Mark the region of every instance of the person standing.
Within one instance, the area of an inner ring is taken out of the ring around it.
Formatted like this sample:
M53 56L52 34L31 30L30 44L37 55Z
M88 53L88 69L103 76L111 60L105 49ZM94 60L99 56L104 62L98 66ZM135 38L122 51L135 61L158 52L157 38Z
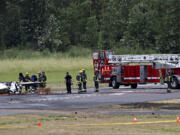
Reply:
M23 73L19 73L19 79L18 77L19 81L20 82L25 82L25 79Z
M36 82L37 80L37 76L33 73L32 72L31 80L32 82ZM34 91L34 93L37 89L37 84L35 83L33 84L32 85L32 91Z
M99 84L98 71L96 69L96 71L93 78L94 82L95 90L95 92L99 92Z
M41 80L42 82L46 82L47 81L47 77L44 71L43 71L41 75Z
M171 77L172 75L170 70L169 69L166 73L166 76L167 80L166 78L168 86L167 89L167 93L171 93Z
M86 69L82 69L82 80L83 88L83 92L84 92L88 91L86 90L87 88L86 89L87 80L87 76L85 70Z
M40 82L39 86L40 88L44 88L46 85L47 77L44 71L41 73L42 72L38 72L38 81Z
M79 73L76 77L76 79L78 87L78 93L81 93L82 91L82 77L81 73L82 75L82 71L81 69Z
M32 82L36 82L37 80L37 76L34 74L32 74L31 79Z
M42 72L38 71L38 81L41 82L41 73Z
M43 71L41 75L41 78L43 79L41 79L43 83L42 86L44 89L46 86L47 76L46 75L44 71Z
M25 79L25 82L30 82L31 80L31 79L28 72L27 71L24 79ZM25 85L25 87L26 93L30 88L30 86L29 85Z
M67 92L68 93L70 94L71 93L71 89L72 79L71 75L69 75L69 72L67 72L65 78L65 80Z

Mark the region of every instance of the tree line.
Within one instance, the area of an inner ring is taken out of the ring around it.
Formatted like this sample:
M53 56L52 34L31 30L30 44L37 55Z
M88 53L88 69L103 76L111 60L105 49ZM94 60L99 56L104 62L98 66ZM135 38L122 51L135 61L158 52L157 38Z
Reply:
M179 53L180 49L180 0L0 0L0 50L17 47L23 49L42 50L47 49L52 52L67 51L70 47L77 46L93 49L112 49L123 48L149 50L148 49L161 53Z

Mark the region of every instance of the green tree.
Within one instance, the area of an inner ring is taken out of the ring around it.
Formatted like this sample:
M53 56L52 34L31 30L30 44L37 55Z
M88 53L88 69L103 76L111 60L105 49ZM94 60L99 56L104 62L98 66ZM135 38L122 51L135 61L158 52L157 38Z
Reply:
M20 22L21 26L21 30L24 43L24 44L28 43L29 44L28 47L34 49L38 49L38 38L44 34L44 29L47 23L48 14L47 10L47 6L48 0L23 0L21 3L21 20Z

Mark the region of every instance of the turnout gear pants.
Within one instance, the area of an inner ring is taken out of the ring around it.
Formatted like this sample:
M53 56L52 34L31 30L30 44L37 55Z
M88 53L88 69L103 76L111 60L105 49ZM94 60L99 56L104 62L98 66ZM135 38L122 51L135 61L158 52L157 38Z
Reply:
M78 83L78 91L79 93L82 92L82 83Z
M86 91L87 87L86 89L86 83L88 82L83 82L83 88L85 93Z
M71 83L66 83L67 93L71 93Z
M98 92L99 90L99 82L97 81L94 82L95 86L95 92Z

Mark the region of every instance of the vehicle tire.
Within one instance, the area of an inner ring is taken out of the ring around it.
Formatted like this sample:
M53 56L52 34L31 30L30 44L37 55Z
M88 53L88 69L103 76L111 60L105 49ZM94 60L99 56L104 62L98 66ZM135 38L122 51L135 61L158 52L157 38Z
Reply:
M131 88L134 89L136 89L137 88L137 84L131 84Z
M179 84L178 81L176 77L172 77L171 82L169 84L170 86L169 87L173 89L179 88L178 87Z
M119 89L120 84L117 82L116 77L113 77L112 81L112 85L113 89Z

